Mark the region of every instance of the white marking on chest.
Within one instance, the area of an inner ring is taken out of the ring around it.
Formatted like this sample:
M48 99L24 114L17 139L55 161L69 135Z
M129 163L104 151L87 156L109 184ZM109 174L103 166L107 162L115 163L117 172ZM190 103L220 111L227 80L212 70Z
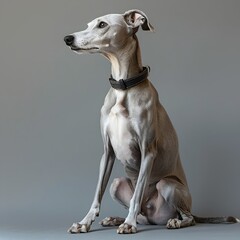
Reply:
M130 160L132 157L132 153L130 147L130 145L132 141L132 135L130 131L131 128L130 123L128 116L128 112L126 108L121 104L120 103L116 103L112 108L109 115L109 130L111 143L117 158L118 159L125 163L125 161Z

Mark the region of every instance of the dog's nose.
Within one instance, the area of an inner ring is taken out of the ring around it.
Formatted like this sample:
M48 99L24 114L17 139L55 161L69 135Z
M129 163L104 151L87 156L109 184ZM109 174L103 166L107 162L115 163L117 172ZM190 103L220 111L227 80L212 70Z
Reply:
M73 35L69 35L64 37L64 42L65 40L66 45L71 46L73 44L74 40L74 36Z

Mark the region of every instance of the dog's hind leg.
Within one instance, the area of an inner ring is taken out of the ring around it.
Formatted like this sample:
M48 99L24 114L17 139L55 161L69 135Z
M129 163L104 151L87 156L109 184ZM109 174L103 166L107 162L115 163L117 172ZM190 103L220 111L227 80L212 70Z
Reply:
M191 197L188 188L184 185L173 179L162 179L157 183L156 187L158 191L169 205L174 207L175 208L177 212L179 217L177 218L169 219L167 223L167 228L170 229L175 229L182 228L190 226L195 225L194 217L192 216L191 211Z
M118 202L126 208L130 208L129 207L130 200L133 194L133 188L130 179L121 177L123 178L115 178L112 183L110 189L110 194L113 200L117 201ZM118 226L122 224L125 220L124 218L116 217L106 217L99 223L103 226Z
M133 195L134 189L134 188L130 179L122 177L123 178L116 178L111 185L110 190L110 194L113 199L114 200L118 202L123 206L128 209L130 205L130 201ZM99 223L103 226L118 226L124 223L125 219L120 217L106 217ZM146 218L140 214L139 214L137 218L138 223L143 224L148 224L148 222Z

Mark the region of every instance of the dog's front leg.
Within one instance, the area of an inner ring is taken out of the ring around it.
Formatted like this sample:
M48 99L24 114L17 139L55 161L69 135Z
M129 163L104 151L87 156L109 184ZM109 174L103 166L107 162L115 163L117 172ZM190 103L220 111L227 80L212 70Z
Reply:
M100 163L99 176L99 177L94 198L90 209L86 216L85 216L81 222L75 223L69 228L68 232L71 233L75 233L88 232L92 223L99 214L101 202L102 198L108 182L112 169L115 158L115 156L111 146L109 143L107 147L106 147Z
M155 156L154 152L147 152L143 151L141 161L141 165L139 174L137 182L133 196L130 202L129 212L127 218L126 218L124 223L120 225L117 231L117 233L121 234L136 233L137 231L137 216L139 213L141 209L141 205L146 185L147 182L150 175L153 163Z

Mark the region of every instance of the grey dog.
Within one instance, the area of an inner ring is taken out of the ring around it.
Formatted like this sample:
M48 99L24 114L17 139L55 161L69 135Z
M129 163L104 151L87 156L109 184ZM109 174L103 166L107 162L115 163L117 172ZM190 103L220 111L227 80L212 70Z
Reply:
M144 31L153 31L153 28L145 14L139 10L130 10L122 14L110 14L95 19L89 23L86 30L69 35L64 38L66 44L76 53L100 53L111 62L112 70L110 82L112 86L107 95L101 111L101 130L104 146L104 152L100 164L99 177L94 198L89 211L82 221L73 224L68 231L72 233L88 232L92 223L99 214L101 201L108 182L115 159L121 160L128 177L115 178L110 188L110 193L113 199L129 209L127 218L109 217L101 221L102 226L119 226L117 233L137 233L137 223L144 224L166 224L167 228L173 229L191 226L198 222L239 222L238 218L230 217L204 218L195 217L191 213L191 197L179 154L177 134L164 108L159 101L158 94L152 83L148 79L148 68L142 66L140 48L136 34L140 26Z

